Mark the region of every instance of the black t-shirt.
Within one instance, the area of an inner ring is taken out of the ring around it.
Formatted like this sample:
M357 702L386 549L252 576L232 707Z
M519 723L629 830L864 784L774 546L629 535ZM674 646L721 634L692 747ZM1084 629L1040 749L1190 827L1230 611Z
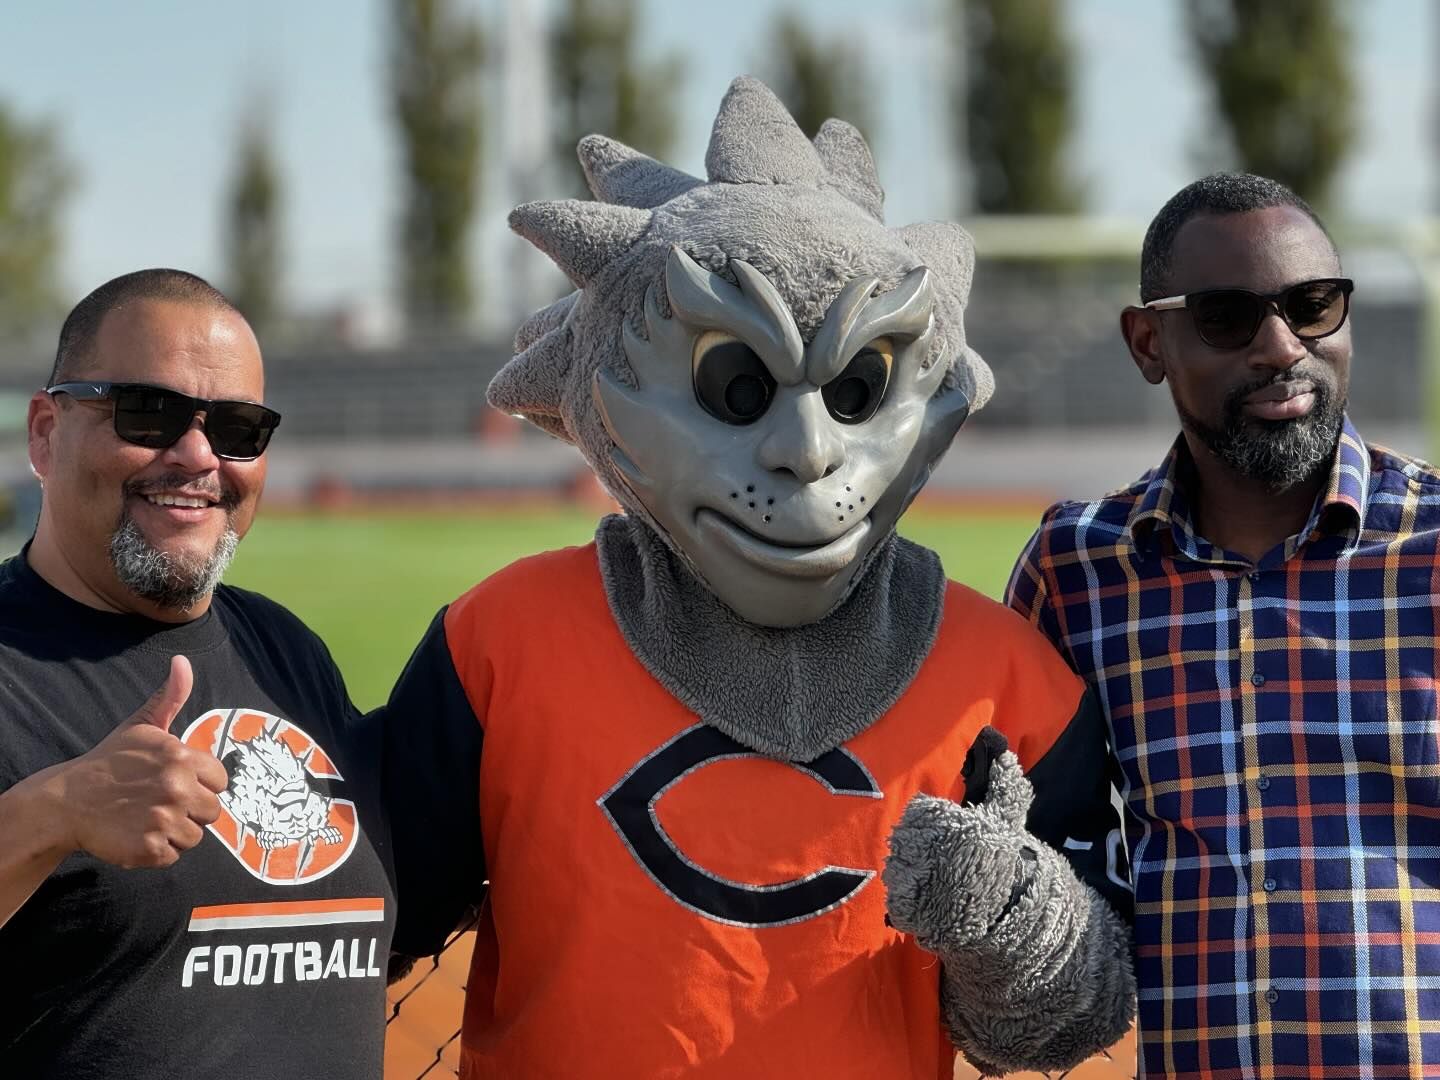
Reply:
M382 1070L385 970L394 922L387 835L379 804L379 750L361 725L325 646L288 611L252 592L220 586L206 615L181 626L91 609L57 592L28 568L23 554L0 565L0 788L93 748L162 684L176 652L191 659L194 689L170 730L222 759L231 777L221 817L195 847L166 869L122 870L83 853L72 854L0 931L0 1077L262 1080L378 1078Z

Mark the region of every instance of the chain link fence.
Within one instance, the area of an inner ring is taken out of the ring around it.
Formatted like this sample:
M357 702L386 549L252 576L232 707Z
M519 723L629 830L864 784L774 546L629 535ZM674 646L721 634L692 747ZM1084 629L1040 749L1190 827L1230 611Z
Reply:
M451 1080L459 1074L460 1034L464 1011L464 998L479 908L449 937L438 954L416 961L403 976L390 984L387 994L389 1007L385 1049L385 1080ZM391 978L398 974L392 961Z

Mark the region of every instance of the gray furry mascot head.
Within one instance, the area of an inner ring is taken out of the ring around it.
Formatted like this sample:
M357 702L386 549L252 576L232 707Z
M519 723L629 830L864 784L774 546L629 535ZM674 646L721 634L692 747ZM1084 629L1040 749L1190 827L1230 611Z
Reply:
M489 386L490 403L577 445L620 503L652 526L672 551L736 614L759 627L795 627L822 619L848 597L969 412L983 406L993 387L990 370L966 344L963 318L973 270L972 240L959 226L935 223L887 229L882 220L883 194L869 149L854 126L830 119L811 143L767 87L744 76L733 83L720 108L706 156L705 182L599 135L585 138L578 149L595 200L527 203L511 213L511 226L559 264L578 290L530 318L516 336L517 355Z

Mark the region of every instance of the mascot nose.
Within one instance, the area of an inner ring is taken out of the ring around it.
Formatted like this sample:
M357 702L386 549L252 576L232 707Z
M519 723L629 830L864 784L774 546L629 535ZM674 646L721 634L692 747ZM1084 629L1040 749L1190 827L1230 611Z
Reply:
M817 387L799 393L782 395L774 404L767 419L771 430L758 447L759 465L770 471L791 473L804 484L813 483L835 472L845 463L845 447Z

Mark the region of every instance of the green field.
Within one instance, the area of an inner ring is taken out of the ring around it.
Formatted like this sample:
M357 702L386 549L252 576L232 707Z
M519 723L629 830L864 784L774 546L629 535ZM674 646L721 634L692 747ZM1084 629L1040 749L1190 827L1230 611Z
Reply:
M597 518L591 511L555 510L460 513L292 514L263 512L242 546L226 581L263 592L292 609L324 638L341 666L354 699L364 709L380 704L435 612L479 580L522 555L590 540ZM917 509L906 516L902 533L939 551L949 575L998 598L1018 552L1035 526L1039 515L965 515Z

